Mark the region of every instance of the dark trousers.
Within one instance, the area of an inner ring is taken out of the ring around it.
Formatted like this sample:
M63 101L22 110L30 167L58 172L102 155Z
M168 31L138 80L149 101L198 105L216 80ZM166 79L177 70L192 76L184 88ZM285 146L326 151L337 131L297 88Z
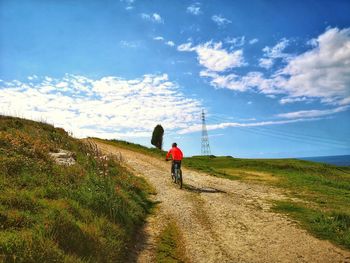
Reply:
M181 159L180 161L176 160L173 160L172 163L171 169L171 173L174 174L175 172L175 164L178 164L179 170L181 167Z

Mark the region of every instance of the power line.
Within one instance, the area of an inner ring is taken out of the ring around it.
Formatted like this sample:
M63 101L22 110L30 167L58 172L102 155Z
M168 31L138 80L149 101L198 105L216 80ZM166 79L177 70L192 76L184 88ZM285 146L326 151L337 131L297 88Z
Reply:
M304 137L306 139L317 140L319 141L332 143L337 144L342 144L343 146L343 143L336 140L331 139L318 136L314 135L310 135L298 133L294 131L292 133L291 131L285 132L279 130L266 128L267 127L255 126L250 126L246 128L250 128L259 130L260 129L266 132L276 133L276 134L280 135L284 135L293 137L300 138ZM214 121L216 121L223 122L221 121L228 122L232 122L232 120L228 120L220 117L219 117L214 116L209 118L213 118Z
M247 126L243 127L237 126L233 127L243 131L265 136L272 137L286 141L292 141L301 142L309 144L315 144L330 145L338 147L345 147L344 143L337 141L320 137L298 134L289 132L287 133L280 131L273 130L261 127ZM232 122L232 120L222 119L224 118L212 116L208 118L215 122Z

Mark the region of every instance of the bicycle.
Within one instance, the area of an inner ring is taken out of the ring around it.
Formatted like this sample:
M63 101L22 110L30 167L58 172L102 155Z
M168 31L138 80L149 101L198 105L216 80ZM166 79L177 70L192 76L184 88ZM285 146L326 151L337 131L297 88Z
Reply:
M182 179L182 171L180 167L180 164L176 162L174 164L174 174L171 174L172 180L172 182L176 183L177 185L178 183L179 189L182 189L183 180Z

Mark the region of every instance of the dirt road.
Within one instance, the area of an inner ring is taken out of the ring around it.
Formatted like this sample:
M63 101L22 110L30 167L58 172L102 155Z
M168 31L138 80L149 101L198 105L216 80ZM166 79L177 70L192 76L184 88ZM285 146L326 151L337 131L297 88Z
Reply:
M350 252L339 248L327 241L319 240L298 227L296 223L284 216L270 211L270 205L269 200L280 200L286 198L278 190L265 186L251 184L219 178L183 169L184 183L188 185L188 189L180 190L171 182L169 172L170 164L142 154L104 144L98 143L101 150L114 154L121 153L126 163L136 174L145 178L157 191L156 199L160 203L156 214L149 217L144 230L144 241L136 248L138 252L135 261L140 262L155 262L155 244L158 235L169 220L175 220L180 228L182 233L186 255L190 262L346 262L350 262Z

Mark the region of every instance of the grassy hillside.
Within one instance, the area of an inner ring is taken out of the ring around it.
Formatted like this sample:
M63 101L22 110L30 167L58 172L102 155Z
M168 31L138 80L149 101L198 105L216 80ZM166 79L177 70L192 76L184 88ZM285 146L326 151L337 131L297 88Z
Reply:
M163 150L159 150L158 148L149 148L139 144L132 143L125 141L113 139L112 140L108 140L97 138L92 138L95 140L112 145L122 148L127 149L145 154L150 155L157 158L165 159L166 154L167 152Z
M11 262L124 262L130 246L138 228L142 223L151 205L147 198L148 187L142 179L132 175L123 168L118 160L112 157L105 157L92 145L85 144L71 137L62 129L58 129L46 124L15 118L0 116L0 261ZM76 161L73 166L64 166L56 164L49 155L49 152L56 152L60 149L71 151Z
M184 162L187 167L206 172L215 176L223 177L234 180L240 180L271 185L280 188L286 189L290 197L296 197L307 202L300 202L284 201L275 203L275 210L281 212L286 213L296 219L307 229L318 237L328 239L350 249L350 167L337 167L324 164L292 159L241 159L229 157L192 157L186 159Z

